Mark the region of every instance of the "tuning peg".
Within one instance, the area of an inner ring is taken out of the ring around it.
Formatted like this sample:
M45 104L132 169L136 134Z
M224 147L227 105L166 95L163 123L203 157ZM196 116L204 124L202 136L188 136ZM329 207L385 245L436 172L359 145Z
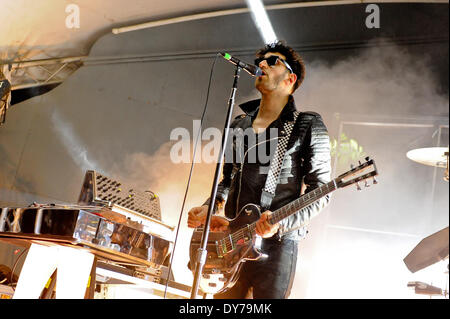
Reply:
M359 159L358 163L359 161L359 165L362 165L361 161Z
M362 190L361 189L360 184L359 186L359 182L357 182L356 185L358 191Z
M350 164L350 168L353 169L354 169L355 166L352 164Z
M366 159L364 160L369 161L370 159L370 157L368 156L364 158Z
M375 176L373 176L373 184L378 184L378 182Z
M364 186L367 188L368 187L370 187L370 183L369 185L366 179L364 182L365 182Z

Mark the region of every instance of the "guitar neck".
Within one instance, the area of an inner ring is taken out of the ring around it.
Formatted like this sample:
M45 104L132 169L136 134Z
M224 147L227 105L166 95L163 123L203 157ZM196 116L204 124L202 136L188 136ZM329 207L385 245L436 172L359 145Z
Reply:
M272 224L275 224L295 213L300 210L308 206L321 198L337 189L336 185L335 180L333 180L317 188L312 191L305 194L299 198L280 208L274 211L269 218L269 222Z
M317 201L328 194L340 188L346 187L355 184L357 184L362 181L366 181L365 186L368 186L366 179L373 178L373 183L376 184L375 176L378 174L374 161L368 157L366 157L366 163L359 163L359 165L344 173L327 183L307 193L286 205L272 212L268 220L271 224L275 224ZM249 240L256 234L256 221L241 228L237 231L216 242L219 255L223 255L234 249L239 242L243 240L244 242Z
M273 212L269 218L269 222L272 224L276 224L283 219L295 213L299 210L303 208L308 206L321 198L337 189L335 180L333 180L328 183L321 186L293 201L277 210L273 211ZM220 241L220 244L227 248L227 249L231 247L231 250L239 240L249 238L253 236L256 232L256 222L254 222L239 230Z

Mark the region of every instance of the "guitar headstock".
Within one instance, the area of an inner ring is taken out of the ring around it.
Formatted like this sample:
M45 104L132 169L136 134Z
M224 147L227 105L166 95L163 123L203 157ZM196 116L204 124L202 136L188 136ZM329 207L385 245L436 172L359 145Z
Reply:
M364 181L364 187L370 187L368 180L371 179L373 184L377 184L376 176L378 175L377 169L374 160L366 157L364 163L359 162L359 166L353 167L348 171L342 174L335 179L336 184L337 188L341 188L356 184L358 190L361 190L359 183L360 182Z

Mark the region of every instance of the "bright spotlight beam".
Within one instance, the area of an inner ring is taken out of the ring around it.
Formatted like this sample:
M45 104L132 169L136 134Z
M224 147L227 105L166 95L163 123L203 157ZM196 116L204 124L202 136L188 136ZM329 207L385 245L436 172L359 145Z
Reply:
M261 0L246 0L247 5L250 9L253 20L261 35L264 40L264 43L267 44L273 43L277 41L277 38L274 31L263 4Z

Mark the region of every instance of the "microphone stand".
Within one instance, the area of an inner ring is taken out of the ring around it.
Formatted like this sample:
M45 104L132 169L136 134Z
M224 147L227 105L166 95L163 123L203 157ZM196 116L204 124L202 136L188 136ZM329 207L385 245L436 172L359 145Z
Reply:
M209 234L210 222L212 214L215 204L215 200L220 177L223 160L231 121L231 117L233 112L235 96L236 95L238 80L240 76L241 67L237 66L235 71L233 84L228 104L228 109L222 139L221 149L216 167L213 184L210 196L210 201L207 214L200 247L197 251L196 265L195 268L194 279L191 292L191 299L196 299L199 284L199 280L202 273L203 267L206 261L207 253L206 248Z

